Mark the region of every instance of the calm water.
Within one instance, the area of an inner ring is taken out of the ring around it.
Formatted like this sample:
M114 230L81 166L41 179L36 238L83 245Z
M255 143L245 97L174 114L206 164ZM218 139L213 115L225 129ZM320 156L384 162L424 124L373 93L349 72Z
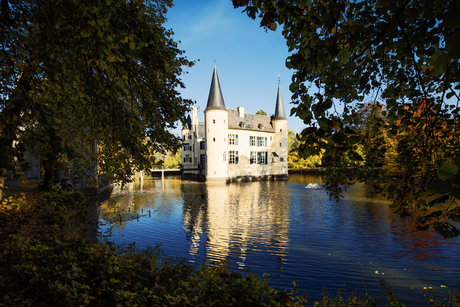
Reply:
M410 224L392 214L385 199L370 198L364 186L352 186L339 203L329 200L323 189L306 189L308 183L323 183L320 176L291 175L289 181L268 181L226 184L208 184L168 179L163 183L159 180L145 180L142 187L137 183L115 194L101 206L100 220L102 232L112 227L113 242L135 242L139 248L160 243L167 255L188 259L191 263L212 265L226 259L230 260L230 269L243 271L248 269L259 274L269 273L270 283L276 288L291 289L293 281L297 281L299 291L308 290L311 299L319 299L324 285L333 295L345 284L347 290L363 289L365 280L370 290L379 296L383 291L379 283L384 282L396 291L397 297L408 306L428 305L423 297L424 287L431 287L436 295L445 295L444 285L455 286L460 279L459 239L445 240L432 231L413 232Z

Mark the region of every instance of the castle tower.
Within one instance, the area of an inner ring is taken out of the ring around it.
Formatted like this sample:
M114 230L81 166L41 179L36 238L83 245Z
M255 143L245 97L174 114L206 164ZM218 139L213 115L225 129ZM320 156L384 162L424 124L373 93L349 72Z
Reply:
M215 181L226 180L228 177L227 171L228 161L228 145L227 141L228 133L228 111L226 110L215 65L214 68L207 106L204 112L205 116L205 128L206 156L206 180Z
M288 176L288 121L285 116L283 103L281 94L280 83L278 86L278 90L274 117L272 119L272 124L275 131L274 142L274 150L279 157L279 161L275 168L275 175Z

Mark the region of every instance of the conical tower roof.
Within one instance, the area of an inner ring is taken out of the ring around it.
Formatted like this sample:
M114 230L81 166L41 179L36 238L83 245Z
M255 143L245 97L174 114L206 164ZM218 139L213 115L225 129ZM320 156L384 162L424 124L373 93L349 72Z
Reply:
M285 116L283 103L281 94L280 83L278 86L277 100L276 101L275 114L273 119L277 120L277 119L281 120L282 119L287 120L287 118Z
M216 68L216 65L214 65L214 69L212 79L211 86L208 99L207 106L205 110L205 111L210 110L220 110L218 109L225 110L225 106L222 94Z

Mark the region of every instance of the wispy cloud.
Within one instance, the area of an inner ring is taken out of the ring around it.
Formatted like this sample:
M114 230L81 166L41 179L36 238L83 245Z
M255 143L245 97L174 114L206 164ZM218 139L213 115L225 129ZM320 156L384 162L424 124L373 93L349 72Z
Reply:
M184 44L202 42L213 37L217 38L222 35L222 32L230 34L231 30L237 23L232 17L232 10L234 10L230 1L226 0L197 1L190 5L190 1L183 0L181 1L175 1L175 10L181 10L181 20L170 20L169 23L174 30L174 24L176 23L188 24L188 26L183 28L182 33L176 33L176 37ZM196 9L196 5L200 6L200 9Z

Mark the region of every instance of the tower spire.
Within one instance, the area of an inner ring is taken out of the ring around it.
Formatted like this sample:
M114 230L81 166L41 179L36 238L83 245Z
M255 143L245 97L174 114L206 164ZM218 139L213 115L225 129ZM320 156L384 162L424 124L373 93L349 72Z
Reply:
M278 90L276 103L274 119L286 119L284 111L284 108L282 99L280 85L280 81L278 85Z
M211 86L208 98L207 106L205 111L208 110L214 110L219 109L226 110L221 90L217 72L216 65L215 63L214 65L214 69L212 79Z

